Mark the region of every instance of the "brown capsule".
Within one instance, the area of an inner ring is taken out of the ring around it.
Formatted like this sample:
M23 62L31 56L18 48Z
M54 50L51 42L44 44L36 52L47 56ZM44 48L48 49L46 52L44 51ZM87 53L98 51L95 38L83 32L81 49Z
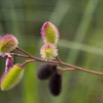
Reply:
M61 93L62 85L62 78L60 74L56 73L54 74L53 75L50 79L49 84L49 89L52 95L57 96Z
M44 80L49 78L52 74L56 72L56 69L57 65L53 64L48 64L50 63L46 64L45 64L41 66L38 70L38 71L37 75L39 79Z

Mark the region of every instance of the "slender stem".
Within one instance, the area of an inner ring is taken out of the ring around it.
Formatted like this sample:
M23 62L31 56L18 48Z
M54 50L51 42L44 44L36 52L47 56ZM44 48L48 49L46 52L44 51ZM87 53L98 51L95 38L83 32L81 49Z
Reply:
M59 63L58 61L45 61L41 59L39 60L41 61L37 61L33 60L27 61L28 62L24 64L26 64L31 62L35 62L33 61L38 62L46 62L51 63L60 64L64 66L70 67L71 68L62 69L62 71L67 71L76 70L89 73L97 75L103 76L103 72L100 72L92 70L85 69L80 67L69 64L67 64L63 62Z
M63 71L63 72L68 71L72 71L76 69L72 68L63 68L59 67L56 69Z
M68 71L68 70L78 70L79 71L90 73L92 74L103 76L103 72L98 72L99 71L89 70L89 69L86 69L71 64L68 64L59 59L57 59L57 61L46 61L47 60L41 59L41 58L37 58L37 57L35 57L29 54L28 52L18 47L17 49L20 51L21 51L27 55L21 55L21 54L12 54L16 56L24 57L24 58L30 58L31 60L28 60L28 61L24 62L24 65L31 62L34 62L35 61L35 62L46 62L46 63L54 63L55 64L63 65L63 66L69 67L68 69L63 69L63 71ZM70 69L71 68L71 69Z
M23 63L20 65L23 67L27 64L33 62L35 62L35 60L31 59L32 60L27 60Z
M17 47L16 49L22 52L30 57L32 56L26 51L21 48Z
M66 71L71 71L75 70L85 72L97 75L103 76L103 72L100 72L91 70L83 69L82 67L82 70L78 70L75 68L62 68L64 69L59 69L65 72Z
M100 72L92 70L85 69L77 66L75 66L71 64L67 64L63 62L61 62L62 65L73 68L76 70L86 72L93 74L94 74L98 75L103 76L103 72ZM66 69L64 70L68 70L70 69Z
M20 54L12 53L11 52L11 56L15 56L25 58L31 58L29 56Z
M58 62L59 60L59 63L61 63L61 59L57 56L56 58Z
M38 60L40 59L33 56L23 49L18 47L16 49L22 52L28 56L28 57L32 59Z

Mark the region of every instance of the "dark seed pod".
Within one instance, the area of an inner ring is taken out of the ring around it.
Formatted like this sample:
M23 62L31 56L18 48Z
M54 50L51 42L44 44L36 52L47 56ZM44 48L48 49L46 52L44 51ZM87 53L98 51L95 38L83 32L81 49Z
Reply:
M37 75L39 79L44 80L49 78L52 74L56 72L56 69L57 65L53 64L48 64L50 63L46 64L45 64L41 66L38 70L38 71Z
M51 91L52 95L57 96L61 93L62 85L62 78L60 74L56 73L54 74L53 75L50 79L49 84L50 93Z

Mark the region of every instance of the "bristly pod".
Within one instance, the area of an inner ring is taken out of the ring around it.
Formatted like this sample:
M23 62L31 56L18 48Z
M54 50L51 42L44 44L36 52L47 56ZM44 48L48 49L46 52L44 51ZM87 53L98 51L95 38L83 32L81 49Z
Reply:
M49 89L52 95L57 96L61 93L62 85L62 78L61 74L58 74L57 72L54 74L53 75L50 79L49 84Z
M57 65L48 63L46 64L44 64L41 66L40 67L38 70L38 71L37 75L39 79L44 80L48 79L57 71L56 67L57 69Z
M46 60L51 60L55 59L56 56L58 56L58 50L55 45L50 43L47 43L43 45L40 50L41 57Z
M18 45L18 41L15 36L10 34L7 34L3 36L0 38L0 54L4 54L9 52L15 49Z
M16 64L11 68L10 69L8 72L4 72L4 73L1 78L0 83L0 87L2 91L6 91L11 89L19 82L22 77L24 71L21 65L20 64Z
M41 30L42 40L43 38L44 43L48 43L49 42L50 43L57 44L59 37L59 33L57 27L55 25L48 21L49 22L45 22L42 27Z

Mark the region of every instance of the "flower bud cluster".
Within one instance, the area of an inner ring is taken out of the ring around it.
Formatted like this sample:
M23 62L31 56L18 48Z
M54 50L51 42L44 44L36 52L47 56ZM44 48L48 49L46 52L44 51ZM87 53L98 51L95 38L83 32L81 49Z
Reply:
M44 44L41 48L40 51L41 57L46 60L53 60L58 56L58 52L57 45L56 45L59 39L59 35L60 35L56 26L50 22L45 22L42 27L41 30L41 34ZM62 78L60 73L59 73L57 69L57 65L53 64L45 64L41 66L38 70L38 74L37 74L39 79L43 80L47 80L48 78L49 82L49 89L52 95L57 96L61 93L62 83Z
M44 44L41 48L40 51L41 57L46 60L51 60L56 59L54 58L58 56L58 51L56 45L58 41L59 37L59 33L57 27L55 25L50 22L45 22L42 27L41 30L41 34Z
M22 66L19 64L14 64L13 56L9 53L18 47L18 41L14 35L10 34L7 34L1 37L0 38L0 56L2 57L6 57L5 68L5 69L0 79L0 88L2 91L6 91L9 90L15 86L20 80L23 74L23 70L24 71Z
M3 36L0 37L0 57L5 57L6 59L5 64L5 68L3 73L0 79L0 88L2 91L6 91L11 89L16 86L21 79L24 73L24 68L23 70L24 65L33 61L40 61L38 60L45 62L45 59L48 62L52 61L50 60L55 60L58 55L57 43L59 39L59 35L60 35L56 26L50 22L45 22L42 27L41 30L41 35L44 43L40 50L41 57L44 59L34 59L36 58L30 55L29 54L29 53L22 49L18 47L19 42L15 36L11 34L7 34ZM60 71L58 69L56 64L46 63L47 64L43 64L38 70L37 75L40 80L48 80L49 82L48 87L49 85L49 89L52 95L57 96L61 93L62 85L62 77ZM14 56L17 56L26 58L30 58L30 60L28 60L21 64L17 63L14 63ZM12 53L13 49L14 50L16 49L21 51L26 54L25 55ZM13 55L14 54L16 55Z

